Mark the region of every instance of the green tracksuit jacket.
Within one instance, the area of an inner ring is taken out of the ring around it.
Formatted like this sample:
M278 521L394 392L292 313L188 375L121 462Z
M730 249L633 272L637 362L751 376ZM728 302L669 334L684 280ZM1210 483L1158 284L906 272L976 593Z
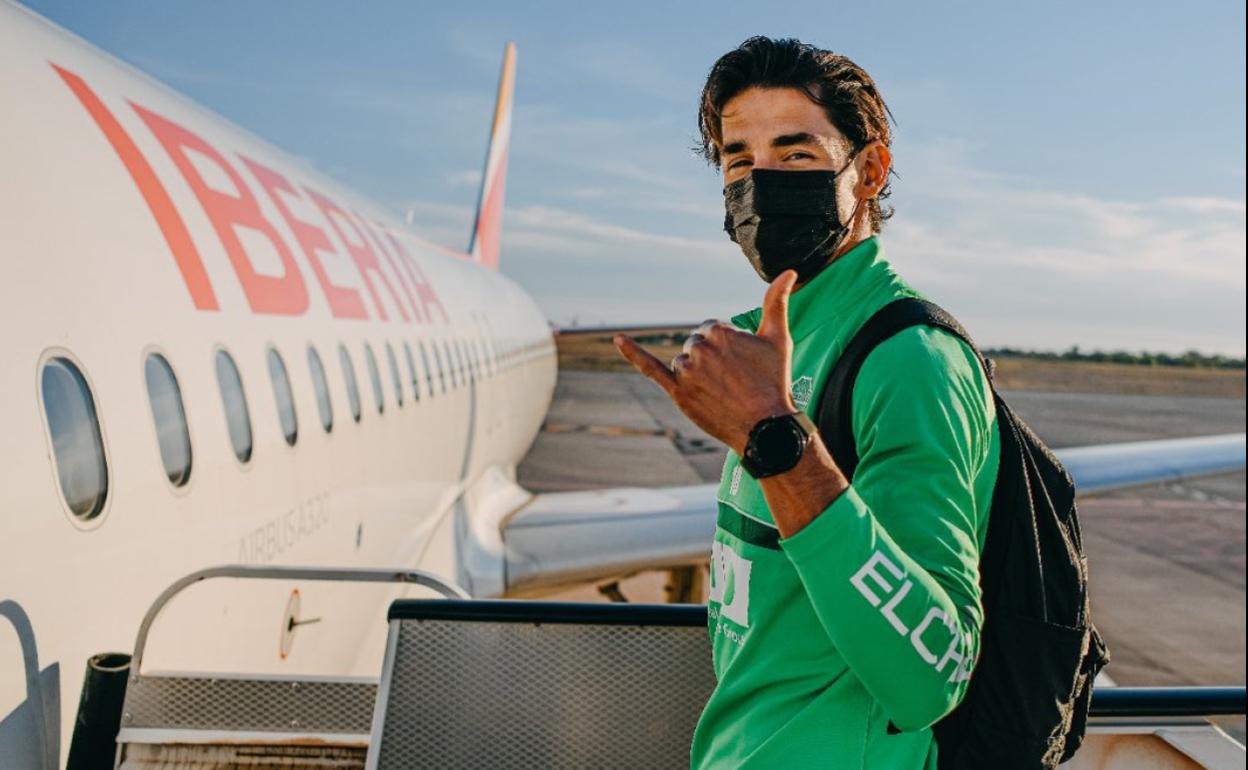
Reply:
M971 349L955 337L931 327L914 327L885 340L866 360L853 388L853 430L860 458L853 484L811 523L789 539L780 538L759 485L729 453L718 491L718 519L711 564L709 628L718 683L701 716L690 751L693 768L862 768L900 770L936 767L936 748L930 726L959 703L978 652L982 613L977 571L998 466L999 440L990 386ZM874 237L841 257L791 297L789 315L794 346L792 391L796 405L814 416L827 374L853 335L874 312L895 298L918 295L893 271ZM737 326L755 331L761 314L758 309L732 319Z

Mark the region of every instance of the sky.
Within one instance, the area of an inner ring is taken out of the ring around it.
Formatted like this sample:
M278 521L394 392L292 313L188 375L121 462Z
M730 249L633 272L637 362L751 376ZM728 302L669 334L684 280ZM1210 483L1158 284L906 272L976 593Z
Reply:
M792 36L849 56L871 73L895 117L893 217L881 235L887 256L910 283L959 317L983 346L1216 352L1245 355L1245 7L1243 2L805 2L296 2L292 0L192 2L27 0L33 9L402 215L428 240L466 248L488 134L503 44L516 41L518 67L501 269L528 290L556 324L700 322L757 306L765 287L724 232L720 174L696 155L696 105L706 74L714 60L751 35Z

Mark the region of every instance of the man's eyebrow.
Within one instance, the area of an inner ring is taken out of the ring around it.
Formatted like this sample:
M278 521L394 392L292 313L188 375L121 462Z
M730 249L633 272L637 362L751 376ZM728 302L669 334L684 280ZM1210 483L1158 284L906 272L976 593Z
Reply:
M723 154L736 154L744 151L749 147L746 141L735 141L725 145L722 151Z
M774 138L770 144L774 147L783 147L796 145L813 144L818 144L819 140L812 134L805 132L782 135Z

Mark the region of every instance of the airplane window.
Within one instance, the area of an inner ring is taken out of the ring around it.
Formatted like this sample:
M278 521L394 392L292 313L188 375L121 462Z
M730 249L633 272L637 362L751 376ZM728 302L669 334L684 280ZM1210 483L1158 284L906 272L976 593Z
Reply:
M404 402L402 382L396 357L392 345L387 341L386 350L388 364L394 388L397 405L401 408Z
M468 376L466 369L460 340L457 339L452 342L452 351L455 357L455 371L458 373L461 384L467 384Z
M429 365L429 358L426 353L426 349L423 341L419 341L418 345L425 368L426 374L428 381L428 389L431 396L433 395L433 371ZM442 373L442 365L437 350L436 346L432 346L437 365L438 376L441 382L441 392L445 393L445 379Z
M420 390L417 372L415 363L410 345L405 341L403 344L407 370L412 389L414 401L420 401Z
M463 352L463 356L470 381L476 382L480 377L473 357L471 340L463 340L461 345Z
M307 350L307 360L316 395L319 414L325 432L331 432L333 425L333 416L332 403L329 392L326 374L321 358L314 347L309 346Z
M480 377L488 376L488 360L484 351L484 345L481 338L474 338L472 342L474 363L478 370Z
M498 351L494 344L492 338L487 337L484 341L485 354L488 364L488 368L491 375L497 374L499 362Z
M176 487L182 486L189 481L192 463L192 450L186 416L178 382L172 369L165 357L154 352L148 356L145 362L145 378L163 467L170 482Z
M384 413L384 397L378 365L374 354L370 346L366 343L364 347L366 363L369 373L378 414Z
M65 500L74 515L85 520L92 519L102 511L108 490L108 474L102 438L93 398L85 379L75 364L66 358L56 357L46 362L41 373L41 391L46 420L51 440L60 487Z
M466 384L470 381L470 374L464 354L462 340L457 339L452 341L452 348L456 358L456 365L460 375L461 383Z
M451 350L447 342L443 339L442 344L443 353L445 357L446 367L449 373L453 388L459 388L459 382L451 353Z
M279 419L284 438L289 445L294 446L297 439L297 417L293 401L293 396L287 371L283 360L277 350L270 347L267 354L268 367L274 391Z
M243 385L236 364L230 355L224 350L217 350L215 365L218 383L221 393L231 445L238 460L244 463L248 462L252 454L253 446L251 423Z
M352 360L345 346L339 345L339 358L347 390L350 407L354 421L359 422L361 418L361 401Z

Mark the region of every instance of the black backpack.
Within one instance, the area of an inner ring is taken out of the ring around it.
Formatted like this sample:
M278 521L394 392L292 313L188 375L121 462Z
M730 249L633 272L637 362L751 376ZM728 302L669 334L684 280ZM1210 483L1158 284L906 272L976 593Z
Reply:
M992 384L1000 437L1000 462L979 569L984 611L980 654L962 702L934 726L940 770L971 768L1053 768L1073 755L1083 741L1094 676L1109 660L1107 648L1091 621L1087 577L1073 481L1054 455L1002 399ZM851 395L855 379L866 357L877 345L905 328L922 325L943 329L964 340L975 352L991 384L994 371L956 320L939 307L924 300L903 297L885 306L864 323L828 376L818 411L819 432L840 468L851 481L859 460L852 431Z

